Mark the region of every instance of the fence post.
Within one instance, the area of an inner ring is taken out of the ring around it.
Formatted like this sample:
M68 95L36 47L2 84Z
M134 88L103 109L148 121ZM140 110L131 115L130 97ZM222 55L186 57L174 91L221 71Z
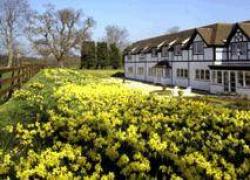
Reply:
M21 83L22 85L21 80L21 65L18 69L18 73L17 84L18 88L21 88Z
M0 72L0 91L2 87L2 72Z

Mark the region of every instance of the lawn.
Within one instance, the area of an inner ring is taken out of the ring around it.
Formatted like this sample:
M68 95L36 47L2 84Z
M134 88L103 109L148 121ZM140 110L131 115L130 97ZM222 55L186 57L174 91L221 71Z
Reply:
M8 179L64 179L122 179L150 179L154 178L179 179L249 179L250 167L250 112L243 108L248 101L228 99L219 99L215 97L173 97L166 93L150 93L151 89L154 92L161 87L142 84L128 81L124 84L122 79L109 77L118 71L81 71L62 69L50 69L42 71L33 78L6 103L0 106L0 124L1 128L0 147L0 179Z

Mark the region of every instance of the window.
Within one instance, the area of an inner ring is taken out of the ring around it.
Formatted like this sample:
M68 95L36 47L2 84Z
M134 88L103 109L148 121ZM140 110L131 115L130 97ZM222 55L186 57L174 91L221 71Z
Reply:
M155 76L155 68L149 68L148 73L149 76Z
M127 58L128 60L132 60L132 55L128 55Z
M210 79L210 71L208 70L200 69L196 69L195 79L201 81L209 81Z
M210 72L211 71L207 70L205 72L205 80L210 81Z
M168 52L169 54L168 49L167 47L163 47L162 50L162 57L168 57Z
M177 69L177 77L181 77L181 69Z
M240 42L242 43L238 43L238 49L241 49L239 50L241 55L247 55L247 51L248 47L247 49L247 43L245 42Z
M146 56L144 55L146 54L140 54L139 57L140 60L144 60Z
M143 67L139 67L138 70L138 75L143 75L144 73L144 68Z
M159 68L156 69L157 73L156 74L158 78L159 76L159 78L163 76L163 69Z
M181 56L182 54L182 52L181 45L176 45L174 51L175 55L177 56Z
M247 87L250 87L250 72L245 72L245 83Z
M188 70L186 69L177 69L177 77L180 78L188 78L189 76Z
M236 43L232 43L231 46L231 54L233 55L237 55L237 44Z
M222 84L222 72L221 71L217 71L217 82L218 84Z
M199 80L200 78L200 70L197 69L195 72L195 79Z
M238 72L238 83L240 86L241 87L245 86L244 85L244 74L241 70L241 72Z
M201 75L200 79L203 80L205 79L205 71L203 70L201 70Z
M157 49L152 49L152 53L151 56L153 57L157 57L158 56L157 53Z
M169 78L170 76L170 69L165 69L165 71L163 71L163 77L165 78Z
M133 74L133 67L129 67L128 70L128 74Z
M238 56L243 55L247 55L247 49L248 51L247 42L239 42L237 43L232 43L231 46L231 54L234 55Z
M216 83L216 71L212 71L212 82L215 83Z
M204 51L203 42L194 42L193 45L193 53L196 55L203 55L204 53Z
M182 70L184 71L184 78L188 78L188 70L186 69Z

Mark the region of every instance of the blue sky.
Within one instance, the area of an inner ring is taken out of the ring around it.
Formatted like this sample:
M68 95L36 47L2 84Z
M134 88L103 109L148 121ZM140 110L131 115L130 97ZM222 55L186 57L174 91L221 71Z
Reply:
M163 34L170 28L174 26L178 26L182 29L192 28L217 22L234 22L246 20L250 20L250 0L31 0L31 4L33 8L39 11L43 10L43 5L49 3L54 4L57 8L72 7L78 9L82 9L85 14L94 18L97 22L96 26L93 32L93 38L96 40L100 39L104 34L104 30L107 25L118 25L126 28L129 32L129 39L131 42L149 37Z

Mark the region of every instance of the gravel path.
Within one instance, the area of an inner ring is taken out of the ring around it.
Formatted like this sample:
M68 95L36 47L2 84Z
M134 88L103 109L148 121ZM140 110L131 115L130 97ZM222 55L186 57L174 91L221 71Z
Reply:
M141 92L150 93L148 94L156 92L164 93L164 92L161 86L157 85L149 84L137 81L130 80L126 80L124 84L122 79L115 79L111 81L114 81L120 83L121 83L129 88L133 89L137 89L143 91ZM182 91L184 97L185 96L200 96L200 95L196 93L190 92L190 90L186 89L182 90L173 88L167 87L165 91L168 92L174 96L178 96L178 91Z

